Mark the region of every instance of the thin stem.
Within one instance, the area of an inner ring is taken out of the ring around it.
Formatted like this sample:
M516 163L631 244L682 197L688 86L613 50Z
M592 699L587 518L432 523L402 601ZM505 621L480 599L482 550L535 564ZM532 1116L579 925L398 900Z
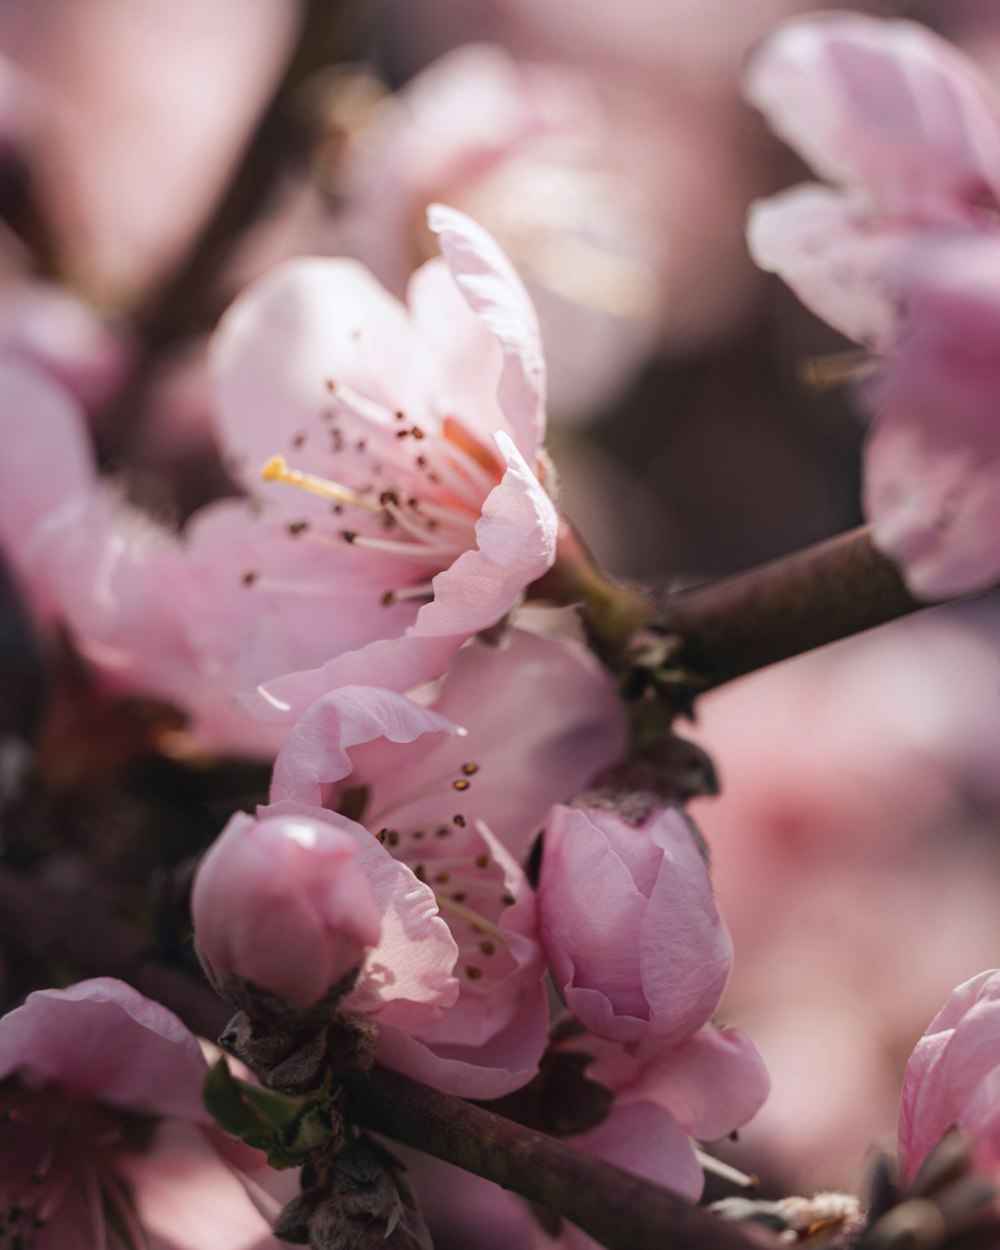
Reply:
M693 1206L668 1191L552 1137L530 1130L493 1112L432 1089L398 1073L377 1068L369 1075L348 1074L345 1079L353 1121L495 1182L566 1217L610 1250L750 1250L759 1245L742 1231Z
M927 605L910 596L895 565L873 547L869 529L866 525L739 575L668 598L666 608L666 627L680 639L679 662L715 686L769 665L904 616Z

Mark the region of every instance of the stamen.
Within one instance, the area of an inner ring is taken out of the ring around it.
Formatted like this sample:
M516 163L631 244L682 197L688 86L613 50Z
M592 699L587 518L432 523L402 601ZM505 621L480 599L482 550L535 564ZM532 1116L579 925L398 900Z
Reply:
M488 934L500 942L506 944L505 938L498 926L461 902L456 900L455 896L435 895L439 910L448 912L469 923L476 933Z
M857 349L850 349L806 359L799 368L804 383L815 390L824 390L849 382L861 380L873 374L878 367L879 361L868 352Z

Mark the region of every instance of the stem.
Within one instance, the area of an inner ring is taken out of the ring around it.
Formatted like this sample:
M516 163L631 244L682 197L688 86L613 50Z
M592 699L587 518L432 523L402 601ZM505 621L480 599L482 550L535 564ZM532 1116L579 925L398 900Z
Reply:
M566 1217L610 1250L752 1250L760 1244L738 1230L662 1188L558 1140L526 1128L484 1108L436 1091L400 1074L376 1067L369 1075L341 1074L350 1098L350 1116L356 1123L493 1181Z
M896 565L874 548L866 525L723 581L672 596L667 600L666 627L680 639L679 662L714 686L767 666L909 614L931 604L918 602L908 593Z

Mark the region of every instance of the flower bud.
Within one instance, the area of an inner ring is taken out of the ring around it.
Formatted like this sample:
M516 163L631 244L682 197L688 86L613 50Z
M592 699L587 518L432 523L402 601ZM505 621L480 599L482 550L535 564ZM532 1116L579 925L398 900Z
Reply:
M359 966L367 948L377 945L381 932L381 914L367 879L355 860L359 848L355 837L326 813L327 819L297 814L274 815L261 820L237 812L201 863L193 887L192 908L197 944L206 971L220 995L252 1016L278 1009L304 1015Z

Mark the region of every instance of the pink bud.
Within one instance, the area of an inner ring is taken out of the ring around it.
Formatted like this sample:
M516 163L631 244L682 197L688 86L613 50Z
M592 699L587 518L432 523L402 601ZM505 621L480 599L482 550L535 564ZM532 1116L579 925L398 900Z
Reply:
M335 822L344 819L326 813L327 820L298 814L270 816L261 821L237 812L207 854L194 880L192 906L197 942L209 975L224 998L252 1014L260 995L254 991L268 991L299 1011L312 1007L363 960L366 949L379 943L382 916L364 872L355 862L358 840Z

